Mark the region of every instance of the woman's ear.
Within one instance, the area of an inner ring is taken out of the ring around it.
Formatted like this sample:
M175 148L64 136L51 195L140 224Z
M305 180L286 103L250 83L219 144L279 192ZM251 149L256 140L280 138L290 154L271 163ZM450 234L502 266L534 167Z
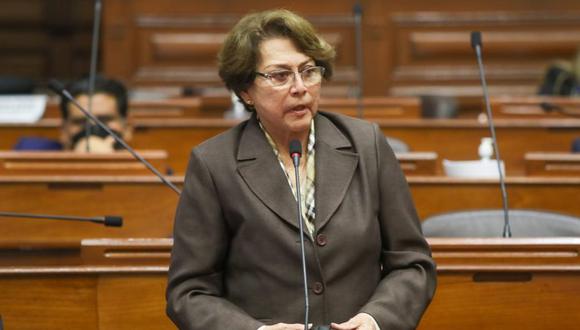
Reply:
M253 102L250 95L245 91L241 91L238 95L244 103L248 105L253 106Z

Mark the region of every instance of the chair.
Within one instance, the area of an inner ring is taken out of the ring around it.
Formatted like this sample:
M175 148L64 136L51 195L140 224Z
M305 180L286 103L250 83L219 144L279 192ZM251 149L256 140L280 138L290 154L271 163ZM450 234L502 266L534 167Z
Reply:
M580 152L580 137L574 140L572 144L572 152L577 153L575 152Z
M385 137L387 141L387 142L395 153L406 153L410 151L410 147L406 143L399 139L391 137Z
M503 210L475 210L471 211L464 211L441 214L427 218L422 224L423 232L426 237L501 237L503 231L504 221L504 217ZM509 216L511 231L513 237L580 237L580 218L572 216L550 212L530 210L509 210Z
M34 90L35 86L34 82L30 79L21 77L11 76L0 76L0 95L19 94L32 94Z

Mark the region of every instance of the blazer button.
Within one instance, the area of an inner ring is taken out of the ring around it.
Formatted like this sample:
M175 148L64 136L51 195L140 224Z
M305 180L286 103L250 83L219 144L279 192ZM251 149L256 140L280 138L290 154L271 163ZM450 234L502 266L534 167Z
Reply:
M325 246L327 243L327 239L326 235L322 234L320 234L316 236L316 241L319 246Z
M322 283L320 282L315 282L313 288L313 292L318 295L322 294L324 290L324 287Z

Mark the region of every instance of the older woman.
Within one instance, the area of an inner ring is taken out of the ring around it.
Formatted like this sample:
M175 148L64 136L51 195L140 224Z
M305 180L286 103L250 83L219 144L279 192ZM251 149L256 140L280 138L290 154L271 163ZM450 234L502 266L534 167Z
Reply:
M248 110L253 112L251 118L230 130L203 143L193 150L175 220L174 243L167 290L168 314L181 329L304 329L304 314L298 221L292 163L288 151L289 140L299 139L305 152L300 169L306 241L306 253L311 322L315 324L331 324L333 329L411 329L416 327L435 290L435 268L428 245L423 237L407 184L395 158L379 128L370 123L330 113L318 112L321 83L332 75L333 48L315 34L313 27L304 19L288 11L274 10L245 16L231 31L220 53L220 75L228 88L235 92Z

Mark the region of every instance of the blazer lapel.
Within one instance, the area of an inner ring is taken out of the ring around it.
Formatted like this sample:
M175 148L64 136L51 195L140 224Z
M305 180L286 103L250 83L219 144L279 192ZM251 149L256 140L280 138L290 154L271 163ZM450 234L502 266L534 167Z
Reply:
M336 126L327 118L320 114L316 116L316 168L315 189L316 199L316 226L318 231L324 227L343 200L358 164L359 160L358 154L352 150L352 146L350 142Z
M237 157L238 163L238 172L249 187L258 198L270 209L285 221L297 228L299 228L296 209L296 201L292 193L287 180L271 147L260 128L255 113L249 120L241 135Z

